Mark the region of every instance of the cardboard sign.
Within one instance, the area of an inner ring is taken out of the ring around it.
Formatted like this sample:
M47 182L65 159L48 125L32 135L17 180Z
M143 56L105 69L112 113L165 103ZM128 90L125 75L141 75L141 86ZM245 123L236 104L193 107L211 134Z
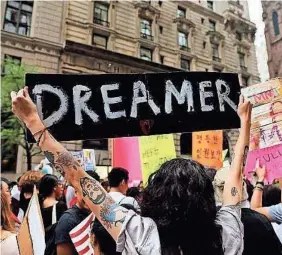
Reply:
M231 73L185 72L175 72L174 73L120 74L84 75L62 74L27 74L26 79L31 97L36 104L41 118L56 139L61 141L119 137L152 135L207 130L240 128L240 122L236 112L239 99L239 92L240 88L237 74ZM28 141L32 141L31 136Z
M173 136L174 135L170 134L168 135L160 135L144 137L139 137L139 145L141 162L141 166L143 179L143 183L146 184L150 175L154 172L159 169L162 164L167 161L176 157L176 154Z
M223 162L222 158L223 138L223 134L222 130L218 130L220 131L211 131L197 132L193 132L192 137L192 159L204 165L204 166L213 168L218 169L222 167Z
M95 171L96 168L95 153L94 149L83 149L83 159L84 167L85 171Z
M37 193L35 188L33 194L33 195L29 203L29 205L22 223L17 236L18 240L18 245L20 253L18 254L26 254L43 255L46 247L45 240L45 231L42 218Z
M133 182L134 180L138 180L138 181L142 180L141 167L140 161L139 144L138 137L128 137L126 138L117 138L113 139L112 156L112 166L115 167L121 167L126 169L129 173L129 183Z
M252 102L253 106L251 122L250 143L250 151L269 147L275 145L282 144L282 78L277 78L269 81L242 89L242 94L246 97Z
M282 144L262 149L254 150L249 152L248 155L246 164L244 172L248 179L251 180L252 178L253 171L255 170L256 160L259 159L260 163L261 166L265 165L267 170L266 179L271 184L274 179L282 177Z

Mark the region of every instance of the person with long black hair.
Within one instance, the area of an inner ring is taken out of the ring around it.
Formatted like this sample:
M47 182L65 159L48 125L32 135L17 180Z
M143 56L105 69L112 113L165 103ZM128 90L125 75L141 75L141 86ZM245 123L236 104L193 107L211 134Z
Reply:
M73 157L49 132L39 117L36 107L29 95L27 86L17 93L11 91L12 105L12 110L18 118L22 120L33 135L41 149L55 168L59 170L78 193L82 194L86 203L97 218L117 243L117 251L126 254L152 254L156 255L165 254L214 255L212 254L238 255L243 253L243 227L240 217L240 204L242 193L242 171L248 148L250 134L251 104L241 96L238 112L241 122L240 134L235 148L233 161L231 165L230 174L225 183L223 195L223 207L216 213L216 209L212 181L206 174L203 166L195 161L183 159L173 159L163 164L149 179L148 184L144 191L141 214L139 215L118 205L103 188L100 183L92 178L84 171Z
M45 229L58 221L61 216L67 209L67 207L65 203L58 200L62 197L63 193L63 188L57 177L55 175L47 174L42 177L42 178L39 184L39 199L41 207L42 216Z

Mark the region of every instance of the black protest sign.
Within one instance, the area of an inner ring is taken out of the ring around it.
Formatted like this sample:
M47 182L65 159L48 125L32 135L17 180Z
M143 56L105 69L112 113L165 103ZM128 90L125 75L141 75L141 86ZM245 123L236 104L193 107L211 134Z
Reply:
M236 109L239 99L240 88L237 74L227 73L187 72L174 72L170 73L123 74L80 75L66 74L27 74L26 79L31 97L36 103L40 116L55 138L62 141L149 135L223 129L239 128L240 124Z

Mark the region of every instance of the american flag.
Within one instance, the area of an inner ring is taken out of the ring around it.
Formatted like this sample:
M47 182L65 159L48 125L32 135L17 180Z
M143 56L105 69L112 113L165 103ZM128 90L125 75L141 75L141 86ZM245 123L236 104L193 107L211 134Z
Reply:
M94 255L94 251L92 245L91 247L90 238L91 228L90 226L94 219L94 214L91 214L78 225L70 231L70 236L73 243L79 255Z

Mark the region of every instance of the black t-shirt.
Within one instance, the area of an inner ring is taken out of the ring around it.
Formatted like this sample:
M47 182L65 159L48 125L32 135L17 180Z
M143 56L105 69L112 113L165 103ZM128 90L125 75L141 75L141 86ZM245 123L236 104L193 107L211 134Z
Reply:
M68 210L64 212L59 221L55 231L55 244L67 243L71 245L72 247L72 254L78 254L72 242L70 237L69 232L80 223L88 216L89 216L90 212L89 210L80 209L75 204L75 206Z
M243 255L264 254L268 254L275 255L282 254L282 246L279 240L276 235L274 230L271 224L267 218L263 215L253 210L245 208L242 208L242 212L241 216L244 227L244 250Z
M52 216L53 206L50 207L42 208L41 211L44 225L45 229L50 226L52 225ZM58 222L62 215L67 209L67 207L65 203L60 201L56 205L56 210L57 222Z

